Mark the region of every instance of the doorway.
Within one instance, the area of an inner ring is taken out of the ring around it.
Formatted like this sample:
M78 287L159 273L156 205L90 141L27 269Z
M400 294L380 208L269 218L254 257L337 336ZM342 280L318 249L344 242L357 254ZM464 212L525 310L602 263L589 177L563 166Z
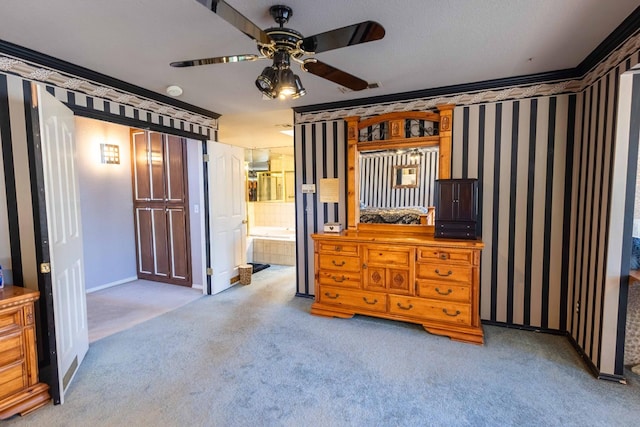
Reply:
M257 266L274 264L279 265L294 266L296 262L295 237L295 190L293 145L260 149L245 149L245 168L247 176L247 218L248 226L247 249L247 260Z
M189 249L188 254L192 274L186 287L137 280L136 247L132 169L131 127L113 123L76 116L76 162L80 179L79 189L84 243L85 281L87 296L87 311L90 343L96 340L170 310L203 295L206 288L204 237L204 217L202 211L202 166L201 141L188 140L184 143L187 168L187 195L190 210L189 221ZM102 163L101 144L117 147L119 163ZM167 285L176 289L166 289Z

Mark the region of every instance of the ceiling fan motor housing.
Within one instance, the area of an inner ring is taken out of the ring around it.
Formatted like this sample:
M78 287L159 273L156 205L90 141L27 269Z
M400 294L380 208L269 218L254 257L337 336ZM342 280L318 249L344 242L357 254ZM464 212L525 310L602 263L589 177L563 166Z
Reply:
M292 15L292 10L290 7L282 5L275 5L270 7L270 13L273 18L281 27L286 24Z

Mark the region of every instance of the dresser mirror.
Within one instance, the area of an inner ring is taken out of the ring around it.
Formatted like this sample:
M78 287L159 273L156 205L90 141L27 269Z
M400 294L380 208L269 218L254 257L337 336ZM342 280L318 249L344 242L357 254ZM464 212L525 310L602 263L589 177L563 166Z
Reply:
M451 136L453 105L439 105L436 111L407 112L389 113L364 119L354 116L346 118L348 129L348 229L373 232L382 231L425 234L433 234L434 230L432 219L434 215L433 200L435 179L450 178Z

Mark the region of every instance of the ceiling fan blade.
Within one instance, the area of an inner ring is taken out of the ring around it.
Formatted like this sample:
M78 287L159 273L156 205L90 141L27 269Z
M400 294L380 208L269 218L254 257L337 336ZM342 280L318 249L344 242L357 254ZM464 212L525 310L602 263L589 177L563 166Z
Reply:
M317 53L372 41L378 40L383 38L385 34L385 30L379 23L372 21L366 21L359 23L307 37L302 40L301 47L304 51Z
M268 34L224 1L222 0L196 0L200 3L215 13L242 32L257 42L264 44L270 44L272 41Z
M241 62L250 61L254 61L260 59L266 59L265 57L261 57L257 55L249 54L241 55L227 56L207 58L190 60L171 62L169 66L176 67L187 67L212 64L227 63Z
M322 78L326 79L352 90L357 91L365 89L368 87L368 82L350 74L340 70L325 63L318 61L310 61L304 63L303 70L307 71Z

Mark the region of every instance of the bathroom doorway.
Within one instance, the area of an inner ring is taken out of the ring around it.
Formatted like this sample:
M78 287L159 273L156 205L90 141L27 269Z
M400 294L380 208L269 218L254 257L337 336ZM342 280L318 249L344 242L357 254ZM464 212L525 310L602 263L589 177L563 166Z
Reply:
M247 212L248 235L247 240L247 262L257 265L277 265L294 266L296 261L295 236L295 190L294 159L293 146L256 149L246 149L245 153Z

